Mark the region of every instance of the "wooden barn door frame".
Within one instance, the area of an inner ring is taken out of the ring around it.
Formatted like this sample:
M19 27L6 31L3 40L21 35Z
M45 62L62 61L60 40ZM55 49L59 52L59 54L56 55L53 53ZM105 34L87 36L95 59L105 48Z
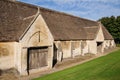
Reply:
M38 49L47 48L48 50L48 46L44 46L40 47L29 47L27 50L27 72L29 76L29 70L30 70L29 66L30 66L29 62L30 58L30 50L33 49Z
M29 76L29 55L30 53L29 52L30 48L28 48L27 51L27 72Z

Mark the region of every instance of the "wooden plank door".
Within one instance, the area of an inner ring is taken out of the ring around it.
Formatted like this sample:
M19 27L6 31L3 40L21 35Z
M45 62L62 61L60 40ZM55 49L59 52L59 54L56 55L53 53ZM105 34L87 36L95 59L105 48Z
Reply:
M32 48L30 49L29 50L29 59L28 64L29 62L29 69L35 69L46 66L49 64L47 62L48 58L47 60L48 56L48 49L46 48Z

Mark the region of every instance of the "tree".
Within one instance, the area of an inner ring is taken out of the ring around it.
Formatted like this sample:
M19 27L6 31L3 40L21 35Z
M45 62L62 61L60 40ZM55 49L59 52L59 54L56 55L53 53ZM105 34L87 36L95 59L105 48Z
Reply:
M98 20L98 21L102 21L101 22L107 29L111 34L115 40L115 42L119 44L120 42L120 16L115 17L113 16L109 17L104 17Z

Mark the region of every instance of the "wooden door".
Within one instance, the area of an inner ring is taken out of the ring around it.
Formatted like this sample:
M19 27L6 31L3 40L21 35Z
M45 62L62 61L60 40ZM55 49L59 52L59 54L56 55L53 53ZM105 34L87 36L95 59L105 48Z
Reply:
M35 69L49 65L48 64L47 62L48 58L48 49L46 48L30 48L29 51L29 58L28 62L29 66L28 64L29 68L30 69Z

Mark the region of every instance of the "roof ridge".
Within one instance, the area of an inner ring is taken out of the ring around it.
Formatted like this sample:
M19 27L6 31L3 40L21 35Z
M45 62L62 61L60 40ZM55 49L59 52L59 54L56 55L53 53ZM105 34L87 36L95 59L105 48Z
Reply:
M84 18L71 14L60 11L59 11L52 9L47 8L35 5L28 3L26 3L19 1L6 0L2 0L5 1L9 1L10 2L19 4L24 5L31 7L37 8L40 7L38 8L43 9L49 11L50 11L61 14L69 16L76 18L83 19L84 20L91 21L97 23L96 21Z
M14 4L27 6L29 7L38 9L39 6L28 3L26 3L19 1L7 0L0 0L1 1L6 1Z
M52 9L41 7L39 6L40 9L42 9L53 12L65 15L70 16L76 18L82 19L90 21L97 23L97 21L92 20L84 18L71 14L60 11L59 11Z

